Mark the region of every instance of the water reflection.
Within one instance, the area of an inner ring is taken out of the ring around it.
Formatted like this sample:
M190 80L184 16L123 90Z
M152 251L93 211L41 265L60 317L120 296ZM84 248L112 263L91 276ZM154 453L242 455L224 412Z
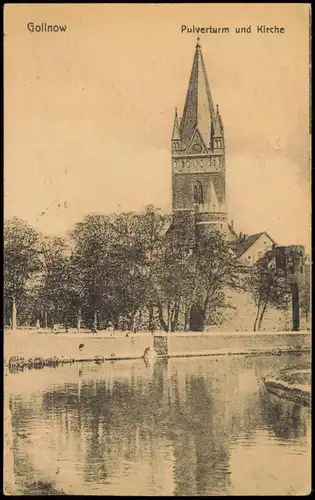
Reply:
M275 453L285 462L290 454L295 457L294 465L304 471L300 479L290 483L290 470L286 470L286 482L281 485L281 494L300 494L309 478L309 439L310 419L309 410L286 400L281 400L265 391L262 381L263 376L295 362L293 356L283 355L276 357L231 357L158 360L155 364L145 365L143 360L95 365L75 365L44 369L41 373L37 372L9 375L7 392L12 416L12 425L15 475L21 494L27 494L34 481L52 485L54 492L64 492L68 494L119 495L229 495L242 494L244 487L250 494L271 494L280 487L277 481L277 463L272 458ZM274 476L274 480L262 481L257 493L257 469L262 477ZM245 455L245 469L239 466ZM269 462L264 451L268 450ZM245 487L243 474L246 469Z
M305 438L307 434L308 424L307 414L300 405L286 400L281 400L275 396L262 392L261 397L263 416L268 428L273 431L274 435L279 441L284 440L297 440L302 437Z

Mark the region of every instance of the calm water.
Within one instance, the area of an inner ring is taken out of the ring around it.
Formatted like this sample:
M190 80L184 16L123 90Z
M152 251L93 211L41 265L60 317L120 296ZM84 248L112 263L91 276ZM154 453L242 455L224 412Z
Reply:
M154 366L146 366L143 360L114 362L100 365L82 364L6 375L6 400L12 427L13 467L16 487L21 495L36 492L55 494L130 495L285 495L305 494L310 491L310 410L267 393L261 380L264 375L295 363L293 355L282 356L197 358L166 360L158 360ZM305 360L302 354L297 361Z

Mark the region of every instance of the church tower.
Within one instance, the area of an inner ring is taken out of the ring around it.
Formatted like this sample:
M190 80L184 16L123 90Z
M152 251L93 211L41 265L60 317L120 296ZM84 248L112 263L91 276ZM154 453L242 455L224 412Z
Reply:
M218 106L214 107L200 45L198 38L182 117L180 122L176 108L171 142L172 146L172 206L174 223L181 221L192 229L196 229L196 236L204 234L214 229L227 233L228 229L226 205L225 160L225 150L223 125Z

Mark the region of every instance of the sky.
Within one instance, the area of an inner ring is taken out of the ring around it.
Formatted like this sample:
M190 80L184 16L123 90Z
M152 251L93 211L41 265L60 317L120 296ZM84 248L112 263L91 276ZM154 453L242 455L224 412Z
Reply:
M219 105L225 128L228 215L237 232L252 234L266 230L278 244L310 244L309 31L309 6L305 4L72 4L6 5L4 15L4 217L20 216L45 234L63 235L88 213L108 213L141 209L151 203L171 212L171 137L175 107L182 113L198 34L181 32L181 26L230 27L230 34L201 34L200 40L213 100ZM30 32L27 27L28 22L67 25L66 32ZM281 34L257 34L256 25L281 26L286 31ZM250 26L252 33L235 34L235 28Z

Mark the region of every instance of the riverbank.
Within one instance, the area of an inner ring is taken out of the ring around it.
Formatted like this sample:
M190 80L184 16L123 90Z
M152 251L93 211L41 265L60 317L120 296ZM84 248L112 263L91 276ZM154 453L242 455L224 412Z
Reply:
M69 363L79 361L91 361L102 362L108 360L137 359L143 357L145 350L152 345L153 340L151 334L146 333L129 336L127 337L125 332L105 333L62 333L54 334L50 333L24 330L11 333L5 334L4 349L5 364L8 365L11 361L11 366L30 367L54 366L58 364Z
M94 361L98 363L109 361L135 359L143 358L145 352L149 347L154 349L159 357L180 357L230 355L278 354L284 352L310 352L310 332L280 332L262 333L236 332L232 334L207 332L200 333L188 332L179 332L167 334L158 332L153 335L146 332L126 335L126 332L70 333L61 333L55 334L44 332L19 330L13 333L4 333L4 356L6 365L11 364L11 368L38 368L79 361Z
M264 383L267 390L272 393L281 398L284 398L306 406L311 406L311 368L302 368L300 369L290 370L290 369L273 376L270 376L264 379Z

